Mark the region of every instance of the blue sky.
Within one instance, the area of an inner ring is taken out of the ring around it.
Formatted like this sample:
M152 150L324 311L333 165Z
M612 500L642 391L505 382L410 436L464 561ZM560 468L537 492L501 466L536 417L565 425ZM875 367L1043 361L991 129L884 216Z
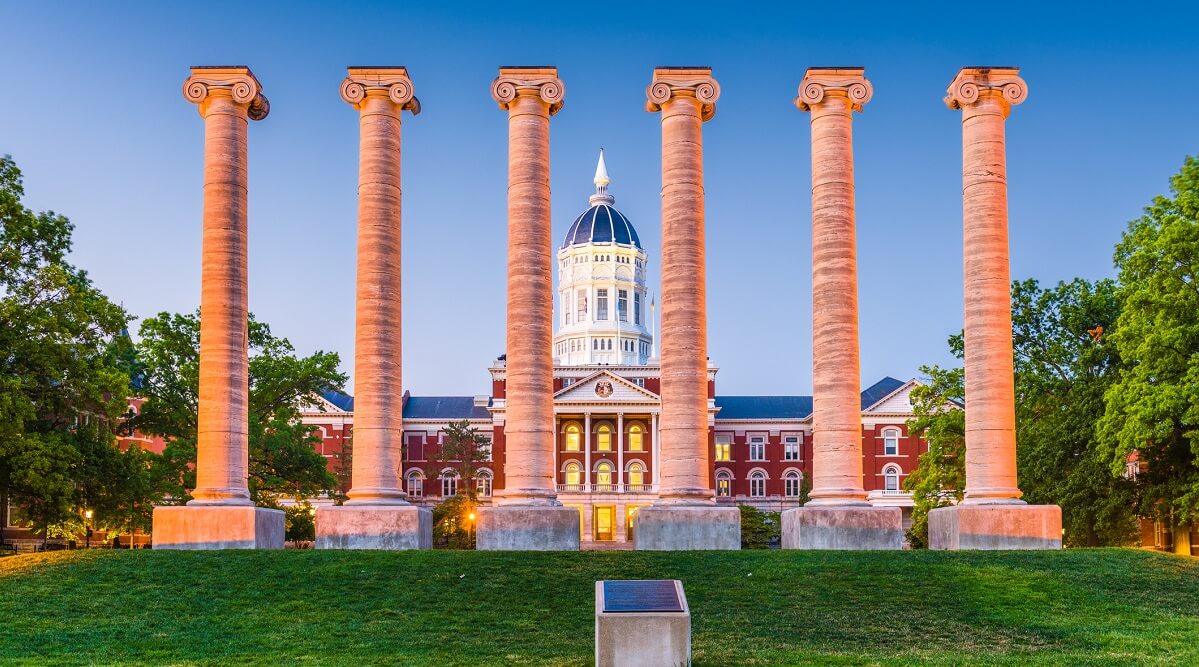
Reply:
M916 376L920 364L950 362L944 339L961 328L960 118L940 101L960 65L1020 65L1031 94L1007 122L1013 277L1045 281L1112 276L1111 251L1122 230L1199 145L1198 11L1186 4L1123 4L1005 3L1001 10L973 12L970 4L834 3L809 7L746 3L291 3L8 3L0 7L0 152L11 154L25 172L28 206L66 213L76 225L74 258L105 292L139 317L198 305L202 120L179 92L191 64L249 64L271 100L271 116L250 128L250 309L303 351L336 350L352 372L357 152L357 114L337 96L346 65L407 65L424 111L404 125L404 385L418 395L487 393L486 365L503 349L506 121L487 93L498 64L557 64L568 92L551 130L554 235L558 240L586 205L598 147L604 145L618 207L633 221L650 256L650 282L657 290L660 231L659 118L642 110L652 67L661 64L710 64L723 89L715 119L705 125L708 256L709 346L721 394L809 394L811 386L809 118L791 104L806 66L864 65L876 95L855 121L863 379Z

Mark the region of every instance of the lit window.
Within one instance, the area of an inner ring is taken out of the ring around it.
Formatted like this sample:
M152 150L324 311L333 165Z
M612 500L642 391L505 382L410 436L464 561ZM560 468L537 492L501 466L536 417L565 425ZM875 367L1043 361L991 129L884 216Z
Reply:
M796 471L792 470L784 475L784 495L789 498L798 498L801 494L801 475Z
M613 484L613 467L608 461L601 461L596 468L596 484L599 486L609 486Z
M423 496L423 478L420 472L416 471L411 471L407 477L407 492L409 496L415 497L419 497Z
M628 451L643 451L643 431L641 426L637 424L629 425L628 432Z
M897 465L889 465L884 468L884 491L887 493L899 493L899 481L900 471Z
M765 461L765 441L764 437L758 436L750 437L749 454L749 460L754 461Z
M728 472L722 471L717 474L717 484L716 495L719 497L731 497L731 484L732 480L731 476Z
M715 461L731 461L731 437L727 435L717 435L715 446Z
M572 461L567 464L565 468L565 484L576 486L581 484L581 469L579 465Z
M444 471L441 476L441 496L446 497L457 495L459 479L456 472L450 471Z
M629 466L628 475L628 484L632 486L640 486L644 484L644 468L640 462L634 462Z
M798 436L787 436L784 440L784 461L800 461L800 442Z
M612 451L612 436L611 429L607 424L602 424L597 429L596 435L597 444L596 451Z
M765 489L766 483L766 477L764 473L760 471L755 471L749 476L750 486L750 496L757 498L765 497L766 493Z
M895 456L899 454L899 442L900 432L898 429L890 428L883 431L884 445L884 456Z
M476 474L476 489L479 496L484 497L490 497L492 494L492 477L490 471L482 470Z
M566 426L565 449L567 451L580 451L580 440L581 430L577 424L572 423Z
M623 289L617 290L617 309L618 319L623 322L628 322L628 291Z
M597 302L596 319L598 321L606 321L608 318L608 290L605 288L600 288L596 290L596 298Z

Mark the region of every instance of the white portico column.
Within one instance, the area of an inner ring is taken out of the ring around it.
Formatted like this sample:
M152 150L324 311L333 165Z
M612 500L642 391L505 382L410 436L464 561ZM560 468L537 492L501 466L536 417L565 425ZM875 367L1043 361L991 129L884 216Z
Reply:
M651 463L652 469L651 482L654 486L655 493L657 492L660 479L659 474L659 453L658 430L658 413L651 413Z
M624 490L625 486L624 457L624 412L618 412L617 445L618 467L618 482L617 491Z
M662 317L660 338L661 360L660 386L662 423L660 489L655 505L639 510L639 523L635 535L635 548L649 550L734 550L740 548L740 511L735 507L717 507L710 483L708 425L705 248L702 136L703 123L713 118L720 89L709 68L704 67L656 68L647 91L647 111L659 113L662 141Z

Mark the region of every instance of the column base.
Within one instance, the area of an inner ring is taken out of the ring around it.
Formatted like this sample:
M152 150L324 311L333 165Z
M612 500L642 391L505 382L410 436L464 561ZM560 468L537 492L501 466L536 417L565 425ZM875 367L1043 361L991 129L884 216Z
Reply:
M577 551L580 547L580 514L578 510L570 507L545 505L502 505L477 508L476 539L476 549L492 551Z
M963 504L931 510L928 517L929 535L929 548L936 550L1054 550L1062 548L1062 523L1060 506L1051 505L997 504Z
M282 549L284 545L285 515L283 511L247 505L190 505L186 506L161 506L153 508L152 544L154 549L204 550L225 549Z
M736 507L722 507L707 505L690 506L684 505L656 505L639 509L636 515L634 533L634 548L638 550L741 550L740 510Z
M904 544L904 532L902 526L902 510L896 507L850 506L807 506L783 511L781 517L782 549L833 550L901 550Z
M402 505L350 505L323 507L317 508L315 549L403 550L432 548L432 511L426 508L406 504Z

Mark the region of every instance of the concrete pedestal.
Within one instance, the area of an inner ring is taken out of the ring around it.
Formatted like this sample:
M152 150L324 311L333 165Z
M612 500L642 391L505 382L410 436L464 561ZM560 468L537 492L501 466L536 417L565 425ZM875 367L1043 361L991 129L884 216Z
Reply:
M246 505L188 505L184 506L162 506L153 508L153 549L209 550L214 549L283 549L285 529L285 516L283 511Z
M904 536L902 525L902 509L895 507L844 506L807 506L784 511L781 516L782 532L782 549L834 550L898 550L903 548Z
M1026 505L1020 504L970 505L964 504L931 510L928 517L929 531L929 548L939 550L1033 550L1062 548L1062 523L1060 507L1053 505Z
M521 551L577 551L580 547L580 515L577 509L568 507L535 505L531 506L512 505L504 506L480 507L477 511L476 534L476 550Z
M641 508L637 513L634 534L634 549L641 550L740 550L741 543L740 510L735 507L697 506L654 506Z
M596 581L595 642L595 667L673 667L691 665L691 616L681 582L675 580L675 584L683 612L605 612L603 581Z
M316 516L316 532L315 549L355 549L388 550L430 549L432 545L432 512L428 509L411 505L345 505L318 508Z

